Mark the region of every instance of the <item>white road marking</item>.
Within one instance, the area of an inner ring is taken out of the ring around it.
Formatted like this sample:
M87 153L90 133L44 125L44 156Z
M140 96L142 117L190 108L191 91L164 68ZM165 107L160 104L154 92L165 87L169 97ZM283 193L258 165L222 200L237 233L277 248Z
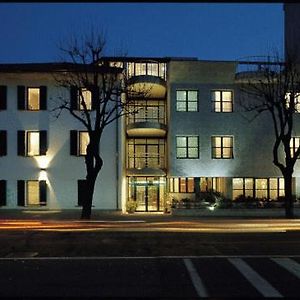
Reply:
M194 265L190 259L186 258L184 259L183 260L185 265L188 271L195 289L199 297L208 297L208 294L206 289Z
M300 264L299 264L295 261L289 258L285 258L287 257L283 258L271 258L271 260L275 262L287 270L291 273L295 275L299 280L300 278Z
M228 258L228 261L233 264L248 281L265 297L283 297L271 284L262 277L246 263L246 262L239 258Z

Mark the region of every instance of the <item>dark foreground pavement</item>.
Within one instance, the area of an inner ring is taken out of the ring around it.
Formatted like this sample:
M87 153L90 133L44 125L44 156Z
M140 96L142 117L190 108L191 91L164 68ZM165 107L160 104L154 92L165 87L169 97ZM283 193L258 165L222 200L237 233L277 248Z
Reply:
M88 259L76 258L30 259L0 260L0 277L1 285L0 298L20 297L28 299L45 299L49 298L72 299L188 299L210 298L215 299L235 298L239 299L250 298L282 298L280 297L299 299L300 295L299 287L300 283L300 261L299 257L224 257L220 258L206 257L188 257L168 258L164 257L134 258L94 258Z

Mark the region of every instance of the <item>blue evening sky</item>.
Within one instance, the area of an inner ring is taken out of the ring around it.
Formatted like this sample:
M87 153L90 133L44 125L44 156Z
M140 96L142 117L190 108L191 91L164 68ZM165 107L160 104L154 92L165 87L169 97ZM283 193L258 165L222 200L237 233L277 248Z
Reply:
M58 41L67 37L70 33L83 32L93 24L105 31L108 48L108 55L120 54L119 50L126 51L128 56L177 57L195 57L205 60L236 60L244 57L266 55L272 53L276 49L283 52L283 4L277 3L133 3L0 3L0 46L0 63L47 62L56 61L59 54L57 46Z

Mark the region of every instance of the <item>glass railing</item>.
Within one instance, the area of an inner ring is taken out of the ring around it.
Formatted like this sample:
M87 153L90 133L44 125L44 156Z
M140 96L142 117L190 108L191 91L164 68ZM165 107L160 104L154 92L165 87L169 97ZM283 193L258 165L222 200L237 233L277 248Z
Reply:
M145 168L155 168L164 169L165 167L165 160L164 155L149 153L145 153L143 154L138 154L131 156L128 157L128 168L142 169Z

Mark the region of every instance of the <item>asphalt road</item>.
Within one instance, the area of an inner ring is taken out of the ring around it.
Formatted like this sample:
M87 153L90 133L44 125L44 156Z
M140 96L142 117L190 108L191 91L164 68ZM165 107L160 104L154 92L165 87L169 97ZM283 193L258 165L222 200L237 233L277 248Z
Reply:
M174 258L160 257L138 258L52 258L0 259L0 279L1 285L0 298L15 297L22 297L30 299L37 298L54 298L101 299L105 298L114 299L124 298L129 299L193 299L201 297L207 297L215 299L232 298L270 298L291 297L299 299L300 295L299 287L300 283L300 257L241 257L180 257Z

